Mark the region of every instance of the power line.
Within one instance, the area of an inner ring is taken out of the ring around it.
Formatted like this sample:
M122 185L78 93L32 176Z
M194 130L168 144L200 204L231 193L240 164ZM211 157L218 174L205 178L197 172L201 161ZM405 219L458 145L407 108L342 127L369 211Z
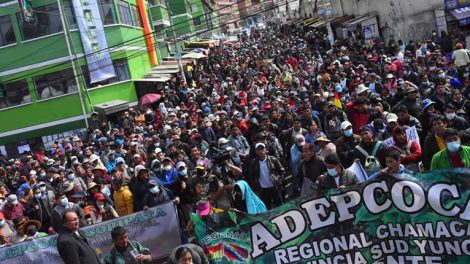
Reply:
M136 43L144 40L148 36L153 35L157 32L153 31L143 35L115 45L109 46L103 49L94 52L89 54L86 54L82 57L85 59L89 56L94 56L92 55L108 50L109 52L113 48L125 45L126 44ZM41 72L45 71L59 67L64 66L70 63L70 61L66 61L61 63L52 65L48 67L40 69L37 71L30 73L24 75L10 80L7 82L12 82L23 79L31 75L35 75ZM195 18L199 18L217 11L227 8L244 1L245 0L240 0L231 5L228 5L210 12L206 12L198 16L179 22L173 26L180 25L184 26L175 29L175 31L186 28L185 24L192 21ZM155 37L161 34L162 36L167 34L167 32L171 32L173 31L164 29L162 32L155 36ZM116 12L119 11L114 8L112 9ZM74 57L77 58L76 53ZM27 57L26 55L23 59ZM218 17L220 16L215 16Z
M180 38L181 40L185 40L190 38L207 32L235 22L241 21L247 18L249 18L268 11L278 8L279 6L275 5L268 9L241 17L239 19L230 21L226 23L219 24L219 26L208 29L190 34L187 36ZM25 75L14 79L9 81L9 83L20 80L28 76L34 75L37 73L50 69L63 65L70 63L69 61L63 63L57 64L47 68L31 73ZM127 60L137 57L147 52L147 47L144 51L138 51L134 54L126 57ZM125 44L130 42L134 42L137 39L144 37L148 35L155 34L155 32L151 32L143 36L121 43L119 44ZM93 70L98 70L106 67L114 65L112 64L108 64ZM292 0L289 2L293 2L298 0ZM106 49L110 49L114 47L109 47ZM88 54L93 56L93 53ZM81 74L77 76L84 76ZM263 4L259 3L255 5ZM211 11L207 13L212 13ZM101 52L98 51L94 53ZM103 49L102 51L107 50ZM115 47L118 45L114 46ZM85 57L87 56L82 56Z

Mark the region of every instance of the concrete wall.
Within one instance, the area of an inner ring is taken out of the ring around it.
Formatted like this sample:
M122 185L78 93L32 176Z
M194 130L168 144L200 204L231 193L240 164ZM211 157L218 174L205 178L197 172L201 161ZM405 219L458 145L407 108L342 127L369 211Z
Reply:
M373 12L377 12L381 36L387 41L390 37L396 40L401 39L405 41L412 40L418 41L431 35L432 30L436 29L435 9L442 8L444 1L440 0L351 0L331 0L331 4L337 15L350 14L358 16Z

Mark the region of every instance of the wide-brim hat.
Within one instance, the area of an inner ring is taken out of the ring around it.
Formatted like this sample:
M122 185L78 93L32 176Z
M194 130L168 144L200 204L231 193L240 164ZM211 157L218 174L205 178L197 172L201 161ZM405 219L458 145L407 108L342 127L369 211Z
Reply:
M30 225L35 225L38 231L41 227L41 222L37 220L33 220L26 218L28 217L23 217L25 218L21 218L16 224L15 222L15 227L16 229L24 234L26 233L26 228Z
M318 137L315 141L315 143L320 142L330 142L332 141L327 138L322 136L320 137Z

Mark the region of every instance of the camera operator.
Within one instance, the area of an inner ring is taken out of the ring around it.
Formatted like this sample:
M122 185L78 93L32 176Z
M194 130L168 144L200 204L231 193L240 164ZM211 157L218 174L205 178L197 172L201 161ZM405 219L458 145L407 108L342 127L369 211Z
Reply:
M236 150L232 147L228 146L228 141L224 137L218 140L219 148L212 148L213 156L213 168L212 173L216 175L219 180L219 184L220 188L214 195L213 199L217 202L216 207L220 208L225 209L233 207L233 202L229 194L231 191L236 181L241 179L242 174L242 170L240 166L241 162L237 154ZM237 167L237 163L239 164Z

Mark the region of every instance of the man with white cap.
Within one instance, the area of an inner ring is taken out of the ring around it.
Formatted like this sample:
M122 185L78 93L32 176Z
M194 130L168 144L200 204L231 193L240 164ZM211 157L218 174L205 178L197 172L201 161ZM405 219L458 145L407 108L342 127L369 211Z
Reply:
M266 145L263 143L257 143L255 146L256 158L251 161L248 172L247 179L253 189L257 193L268 209L273 208L282 204L283 198L281 195L281 191L283 187L283 183L285 174L285 170L279 160L273 156L269 156L267 152Z
M360 143L361 139L359 135L354 134L352 125L350 121L345 121L341 123L341 130L342 136L337 139L336 144L336 151L340 159L342 164L346 167L352 166L353 161L352 156L354 152L354 148Z
M18 197L14 194L10 194L6 199L6 203L3 207L2 212L7 220L12 220L18 217L19 216L23 216L24 214L24 208L22 204L18 202Z

